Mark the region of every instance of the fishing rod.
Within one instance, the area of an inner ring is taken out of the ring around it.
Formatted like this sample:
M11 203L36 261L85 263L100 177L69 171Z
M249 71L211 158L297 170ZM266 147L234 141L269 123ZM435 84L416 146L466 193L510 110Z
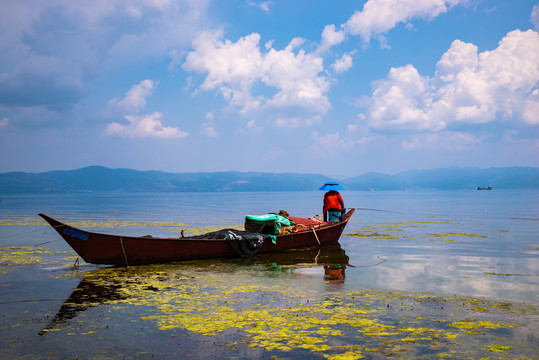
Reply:
M387 210L378 209L370 208L355 208L356 210L371 211L383 212L392 213L398 214L398 212L391 211Z
M41 228L34 230L23 232L12 234L1 236L0 235L0 240L2 240L6 238L18 236L27 234L41 231L48 230L51 228L49 227L43 227L45 228ZM59 241L59 239L55 240L54 240L38 244L32 245L33 247L42 245L57 241ZM57 225L55 226L52 227L55 228L60 226L62 225Z

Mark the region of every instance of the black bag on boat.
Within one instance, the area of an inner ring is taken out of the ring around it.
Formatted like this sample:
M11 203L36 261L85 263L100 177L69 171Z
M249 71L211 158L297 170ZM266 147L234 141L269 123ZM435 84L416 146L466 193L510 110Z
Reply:
M224 229L200 235L190 236L187 238L198 239L225 239L231 247L242 257L250 256L257 252L264 242L267 236L266 234L255 233L233 229Z
M242 257L251 256L257 252L264 242L266 235L258 233L246 233L241 235L231 232L225 238L231 247Z

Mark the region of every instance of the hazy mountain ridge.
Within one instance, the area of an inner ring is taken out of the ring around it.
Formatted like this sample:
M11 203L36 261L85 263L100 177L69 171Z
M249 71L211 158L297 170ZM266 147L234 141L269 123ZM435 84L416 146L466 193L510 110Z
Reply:
M305 174L281 174L250 172L175 173L170 173L159 171L141 171L129 169L110 169L98 166L92 166L80 169L67 171L54 171L39 173L33 173L13 172L0 174L0 193L46 193L69 192L181 192L246 191L277 191L288 190L292 191L311 190L330 179L322 175Z
M110 169L98 166L91 166L75 170L36 173L12 172L0 174L0 193L51 193L74 192L177 192L258 191L302 191L317 190L324 182L335 179L319 174L241 172L171 173L160 171L141 171L129 169ZM424 170L412 170L393 175L370 173L348 179L336 179L348 190L451 189L474 189L478 186L491 186L495 189L516 189L539 188L539 168L529 167L488 168L487 169L451 167L447 168Z
M539 188L539 168L531 167L516 167L494 168L483 169L467 167L468 168L454 167L424 170L410 170L394 175L387 175L375 173L371 173L348 179L342 182L348 184L350 190L366 190L370 188L381 190L424 189L475 189L479 186L491 186L496 189L514 189Z

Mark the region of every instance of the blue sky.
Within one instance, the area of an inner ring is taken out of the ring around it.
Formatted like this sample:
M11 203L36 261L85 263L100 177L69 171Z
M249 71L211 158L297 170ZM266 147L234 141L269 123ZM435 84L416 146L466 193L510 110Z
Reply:
M452 166L498 167L539 165L539 4L535 1L468 0L270 1L240 0L107 0L85 1L57 0L0 1L0 172L66 170L92 165L176 172L243 171L318 173L333 177L350 177L373 171L391 174L410 169L422 169Z

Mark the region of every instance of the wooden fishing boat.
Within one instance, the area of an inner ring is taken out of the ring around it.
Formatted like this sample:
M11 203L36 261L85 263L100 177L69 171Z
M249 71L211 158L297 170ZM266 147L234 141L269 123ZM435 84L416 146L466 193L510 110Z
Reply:
M188 237L173 238L139 237L107 234L88 231L76 228L40 213L39 215L49 223L64 239L85 262L95 264L118 265L122 266L183 261L201 259L239 257L238 253L230 244L228 240L222 239L211 239ZM275 242L266 239L256 253L267 253L305 247L310 247L338 241L349 219L356 210L352 209L346 213L343 222L323 222L311 218L289 217L297 224L291 232L276 236Z

